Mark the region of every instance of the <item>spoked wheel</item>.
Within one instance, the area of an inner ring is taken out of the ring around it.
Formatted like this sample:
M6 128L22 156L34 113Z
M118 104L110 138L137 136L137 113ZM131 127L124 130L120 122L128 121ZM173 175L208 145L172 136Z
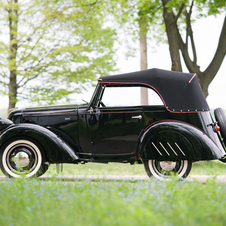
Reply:
M16 178L23 177L31 177L40 176L47 170L45 167L44 156L39 145L35 142L31 140L23 139L19 139L17 140L12 140L7 143L1 150L0 159L0 165L1 169L5 175Z
M191 171L192 163L190 160L170 161L149 160L148 160L144 161L144 166L147 173L149 177L154 177L159 180L166 180L171 178L174 176L176 176L180 178L181 179L186 178L190 172Z

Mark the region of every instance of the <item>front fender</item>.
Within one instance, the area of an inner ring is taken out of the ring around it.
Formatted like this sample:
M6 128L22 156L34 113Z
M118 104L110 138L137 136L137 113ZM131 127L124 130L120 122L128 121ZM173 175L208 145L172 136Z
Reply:
M218 159L222 158L225 154L225 152L220 150L218 147L209 136L199 129L189 124L183 122L177 121L162 121L151 126L144 131L140 138L140 142L138 148L138 158L141 158L143 160L147 159L168 160L174 161L179 160L209 160Z
M34 124L24 123L22 124L15 124L11 125L5 130L1 133L0 138L0 148L6 142L11 139L19 137L31 138L35 140L40 143L40 144L43 148L45 152L47 161L51 163L70 163L75 162L78 160L78 156L76 155L74 151L68 144L55 134L47 129L41 126Z
M0 118L0 131L4 130L5 129L14 123L11 121L11 120L3 118Z

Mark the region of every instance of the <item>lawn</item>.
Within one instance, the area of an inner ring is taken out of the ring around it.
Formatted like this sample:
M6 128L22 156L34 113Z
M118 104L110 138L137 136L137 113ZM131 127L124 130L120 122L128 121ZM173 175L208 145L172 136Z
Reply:
M81 164L75 165L71 164L64 164L63 167L63 172L60 172L60 175L146 175L146 173L143 164L136 164L132 165L123 163L114 163L104 164L92 163L89 163L85 164ZM193 163L192 169L190 174L203 175L226 175L226 164L221 162L217 160L213 161L202 161ZM50 168L45 175L52 175L56 174L56 166L51 164Z
M86 179L80 180L75 179L66 181L61 180L55 176L55 165L52 165L46 174L49 178L39 179L11 179L5 178L0 181L0 226L22 226L26 225L39 226L66 226L77 225L81 226L130 225L155 225L176 226L180 225L184 226L197 225L214 226L226 224L226 217L225 213L226 205L226 201L223 196L226 189L226 184L222 183L218 183L213 179L205 181L206 183L183 181L176 181L176 180L161 182L154 179L142 181L122 181L90 180ZM114 163L106 164L101 164L89 163L84 165L74 165L64 164L64 171L59 175L146 175L143 165L134 165ZM210 162L199 162L194 164L191 174L218 175L225 174L226 165L218 161L212 161Z
M22 226L26 225L39 226L68 226L75 225L84 226L129 225L156 226L163 225L167 226L200 225L226 225L226 219L225 211L226 207L226 200L222 197L226 189L226 184L218 184L213 180L208 180L205 184L197 182L185 182L171 181L161 182L154 180L142 181L134 183L127 181L120 181L105 182L107 181L92 182L88 180L81 181L65 182L53 178L49 180L7 179L0 183L0 226Z
M107 164L93 163L89 163L85 164L63 164L63 171L58 175L132 175L146 175L146 173L143 164L137 164L131 165L127 163L111 163ZM223 163L217 160L213 160L215 161L202 161L193 163L192 168L190 174L201 175L226 175L226 163ZM56 165L51 165L49 169L45 174L47 176L53 176L57 175L56 172ZM0 176L3 176L2 172L0 170Z

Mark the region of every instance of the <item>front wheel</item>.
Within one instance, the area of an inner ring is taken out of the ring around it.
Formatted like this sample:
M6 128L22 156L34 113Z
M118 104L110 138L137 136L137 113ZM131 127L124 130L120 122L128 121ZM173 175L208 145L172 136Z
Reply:
M147 173L149 177L154 177L159 180L166 180L172 178L172 176L177 176L181 179L183 179L187 177L191 171L192 163L190 160L168 161L150 160L149 160L145 160L144 162L144 166Z
M39 144L32 140L22 139L15 139L6 143L1 150L0 157L0 166L3 173L7 176L16 178L25 177L33 177L37 176L37 177L42 175L45 169L45 164L44 157L43 153Z

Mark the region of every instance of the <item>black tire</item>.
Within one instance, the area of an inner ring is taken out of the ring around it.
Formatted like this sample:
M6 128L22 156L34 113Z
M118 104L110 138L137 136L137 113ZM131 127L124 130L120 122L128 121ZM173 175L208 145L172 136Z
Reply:
M188 160L170 161L149 160L144 160L144 165L146 172L151 179L153 177L159 180L166 180L176 176L180 178L178 179L183 179L187 177L189 174L191 170L192 166L192 161Z
M48 168L46 170L45 165L45 157L42 150L40 145L36 142L32 140L25 138L17 138L19 139L14 139L9 141L1 148L0 157L0 167L3 173L7 176L15 178L26 177L28 178L41 176Z
M218 124L220 127L220 132L223 139L225 146L226 144L226 116L222 108L218 108L214 110L214 114L217 122L218 122Z
M39 177L43 175L44 174L46 173L44 172L47 172L49 168L50 164L46 163L45 163L43 167L37 172L36 176Z

